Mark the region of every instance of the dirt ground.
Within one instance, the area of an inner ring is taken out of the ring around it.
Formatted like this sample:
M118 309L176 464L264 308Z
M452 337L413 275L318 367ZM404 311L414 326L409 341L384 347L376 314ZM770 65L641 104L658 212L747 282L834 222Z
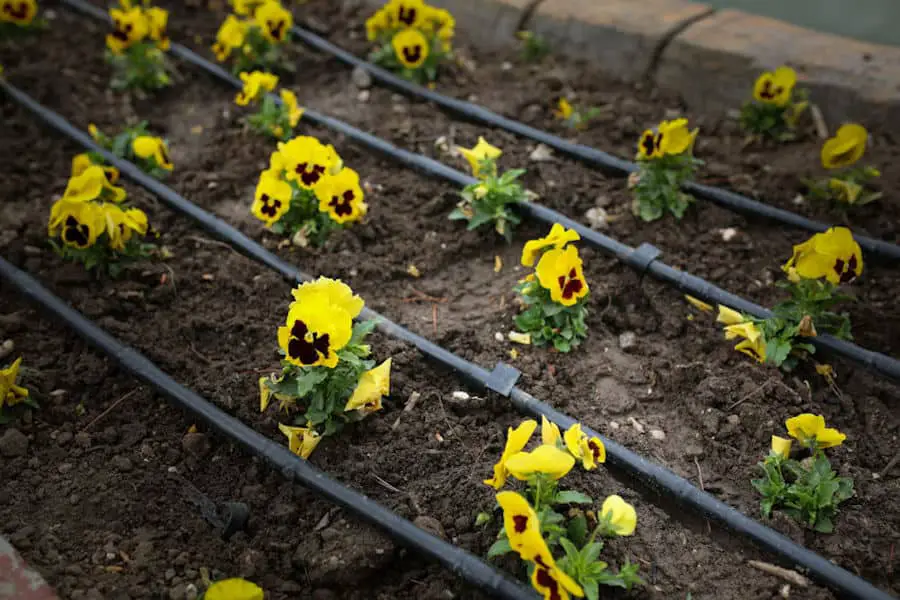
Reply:
M749 515L758 516L758 498L748 482L785 418L800 412L820 412L849 439L831 454L838 470L856 480L857 496L842 509L835 535L814 535L779 517L767 524L895 595L900 593L893 548L900 537L900 467L887 468L898 451L897 387L839 360L837 388L831 388L810 369L787 375L758 366L730 349L709 317L693 315L678 294L581 245L591 292L588 342L570 356L521 346L516 360L494 335L511 329L522 242L545 233L543 225L524 223L510 246L489 232L466 233L445 217L456 201L455 190L388 163L324 129L301 128L333 145L370 186L368 220L335 236L319 251L285 248L248 213L254 185L274 146L243 127L231 90L183 66L178 85L149 100L109 93L103 28L54 6L49 30L34 38L0 44L0 63L10 81L84 130L91 121L107 131L144 118L169 141L175 172L166 183L307 271L344 279L377 311L484 367L506 360L523 371L523 389L672 470ZM203 575L251 577L274 598L478 598L452 575L408 552L212 435L184 436L192 422L56 324L40 316L4 285L0 289L0 339L13 339L41 408L8 425L28 436L26 453L0 461L0 530L65 598L191 598ZM272 415L259 416L256 378L278 367L274 329L283 321L291 290L272 273L219 244L133 185L125 188L150 217L173 258L136 267L117 280L97 279L60 260L45 244L48 204L64 190L72 154L81 150L40 128L30 115L4 98L0 103L6 182L0 216L1 252L113 334L133 345L181 382L273 438L280 438ZM464 161L443 152L436 139L471 146L480 134L504 149L502 167L527 166L526 183L545 204L578 219L598 204L617 217L606 233L633 245L647 240L663 250L663 260L765 305L774 304L779 267L804 233L741 217L699 201L682 222L641 223L631 216L625 183L562 159L538 163L528 160L534 144L502 132L481 130L381 89L359 90L338 61L296 47L297 75L284 79L304 104L461 169ZM410 519L419 518L458 545L483 556L497 527L475 528L474 517L493 502L484 480L502 448L506 427L522 419L500 398L453 399L463 384L399 343L379 335L372 337L377 359L394 356L393 390L384 412L318 447L312 463ZM553 57L538 65L523 63L515 53L480 55L460 31L458 44L469 68L459 66L440 81L440 90L570 137L551 115L551 99L563 92L604 108L604 116L575 139L629 157L637 135L648 125L679 112L678 100L652 89L636 89L611 81L590 66ZM772 559L701 521L657 508L660 497L631 490L602 470L575 480L596 498L619 492L639 510L637 534L607 546L610 562L639 561L648 584L629 598L762 599L781 597L784 581L752 569L745 561ZM885 199L852 213L796 200L801 175L817 172L819 142L812 134L784 147L745 147L735 123L720 115L686 115L701 128L696 154L707 162L700 179L889 240L898 241L897 173L890 170L899 150L870 123L875 139L866 161L882 169ZM868 263L849 308L858 344L890 354L900 354L900 319L892 302L899 288L890 266ZM223 542L188 499L193 488L217 500L242 500L251 506L250 530ZM363 13L342 12L323 0L314 0L296 11L327 30L336 42L364 54ZM171 3L170 35L205 55L222 15ZM790 599L827 599L834 594L816 586L790 589ZM390 429L413 391L423 395L417 409ZM726 243L720 231L728 227L738 232ZM422 277L407 275L413 263Z

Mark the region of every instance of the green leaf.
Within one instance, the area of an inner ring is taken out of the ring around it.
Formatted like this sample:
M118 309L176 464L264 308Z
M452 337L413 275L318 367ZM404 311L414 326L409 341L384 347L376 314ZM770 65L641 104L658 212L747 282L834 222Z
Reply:
M570 490L557 492L555 499L555 503L562 504L592 504L593 502L591 497L578 491Z
M587 539L588 529L587 520L584 514L579 512L575 517L571 518L567 524L567 535L577 545L583 545Z
M487 553L487 558L491 558L503 555L512 552L512 549L510 545L509 540L504 538L496 541L490 548Z

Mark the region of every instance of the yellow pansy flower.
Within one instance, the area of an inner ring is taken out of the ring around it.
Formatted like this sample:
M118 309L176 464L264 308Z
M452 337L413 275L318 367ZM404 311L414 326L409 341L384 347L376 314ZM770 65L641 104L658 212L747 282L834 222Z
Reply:
M238 75L243 83L243 88L235 97L235 102L240 106L245 106L254 101L264 94L272 91L278 85L278 77L271 73L259 71L242 72Z
M542 416L541 425L541 439L543 445L555 446L559 446L562 441L562 437L558 426L554 423L548 420L546 416Z
M68 245L80 249L84 249L92 246L105 228L105 220L102 208L98 204L90 202L70 202L61 199L55 203L51 209L50 223L48 228L50 236L55 236L58 231L63 242Z
M555 446L542 445L530 452L519 452L509 457L506 462L506 467L509 473L520 480L526 480L536 474L544 474L555 480L562 478L574 467L575 459L567 452L562 450Z
M289 210L293 192L290 184L264 172L260 177L254 195L254 201L251 208L251 213L269 227L282 218Z
M521 265L530 267L534 265L543 250L550 247L559 249L565 247L568 243L580 240L580 236L577 231L567 229L562 225L558 223L554 223L551 228L550 233L545 237L528 241L524 246L521 258Z
M511 547L524 560L530 562L540 561L546 564L551 564L553 560L551 552L541 534L541 526L538 516L525 497L515 492L503 491L496 494L496 499L504 514L504 528Z
M825 232L816 234L804 243L794 246L792 256L782 268L786 271L793 269L799 277L806 279L819 279L824 277L834 285L851 282L862 273L864 268L861 248L854 239L849 229L842 227L833 227Z
M0 412L4 406L14 406L26 400L29 395L29 390L17 384L18 375L22 360L20 356L11 365L4 369L0 369Z
M567 120L571 118L574 112L573 108L569 101L564 97L560 97L558 100L557 107L554 111L554 116L561 120Z
M498 490L504 486L509 473L507 466L507 462L510 457L520 452L528 443L537 426L537 422L533 420L529 419L522 422L519 426L514 429L512 427L508 428L506 443L500 459L493 467L494 473L492 479L484 480L484 483Z
M604 463L606 459L606 450L604 445L601 440L597 437L588 438L583 432L580 424L574 424L565 432L564 437L566 447L572 456L576 459L581 461L585 470L592 470L596 468L597 464Z
M306 189L313 189L329 172L334 165L336 153L330 151L316 138L308 136L299 136L287 142L278 144L278 150L283 160L287 179L296 183Z
M271 42L276 43L283 42L286 38L289 31L293 25L293 17L291 12L282 7L280 3L276 0L268 0L258 7L254 13L254 20L262 30L265 37Z
M584 597L584 591L578 583L555 564L551 567L536 563L531 579L533 587L542 594L545 600L569 600L570 595L577 597Z
M483 137L479 137L477 143L473 148L469 149L463 147L457 146L456 149L468 162L471 168L473 175L477 178L482 178L483 175L488 175L489 173L482 173L482 162L489 159L494 161L502 155L502 150L488 143Z
M419 26L426 17L427 8L424 0L393 0L384 8L389 14L390 23L395 23L401 27L411 28Z
M426 5L424 19L427 25L426 29L435 32L436 37L443 42L443 47L446 52L449 48L449 42L454 37L456 23L454 18L450 12L444 9L437 8Z
M664 154L660 144L657 140L657 135L655 131L648 129L643 132L638 141L638 157L644 159L650 159L660 157Z
M841 126L833 137L825 141L821 150L821 162L823 167L827 169L836 169L850 166L861 159L865 151L868 135L867 131L863 126L856 124L846 124Z
M324 366L333 369L338 363L338 351L348 343L352 335L352 316L338 306L328 303L324 296L313 296L302 302L293 302L289 310L285 325L278 328L278 342L285 355L285 360L294 365L301 367Z
M369 41L373 41L377 40L380 34L390 29L390 13L386 10L382 9L375 12L371 17L367 19L365 23L367 38Z
M419 31L415 29L406 29L395 34L391 41L396 57L403 66L410 69L415 69L421 66L427 60L430 51L428 39Z
M132 239L134 232L144 236L149 228L147 214L137 208L131 208L124 210L118 205L110 203L104 203L101 207L105 223L105 230L109 239L109 247L115 250L120 251L124 249L126 244Z
M773 435L771 438L771 450L772 454L780 456L785 459L789 457L792 445L792 440Z
M299 107L296 95L293 91L285 89L281 89L279 93L281 99L288 118L288 122L292 128L296 126L305 111L303 108Z
M673 155L681 154L689 150L693 145L699 129L688 130L688 120L684 118L680 118L670 121L664 121L660 123L657 135L657 142L664 154Z
M86 202L98 198L102 192L106 178L101 168L96 166L88 166L81 174L71 177L64 192L62 199L68 202Z
M746 339L742 341L735 346L735 349L757 360L758 362L763 363L766 361L766 343L764 337L761 336L754 339Z
M203 596L204 600L264 600L264 593L263 589L251 582L238 578L232 578L215 582L208 588Z
M114 184L118 179L120 174L117 168L110 166L95 165L87 153L81 153L72 158L71 177L76 177L83 174L89 168L93 166L101 166L110 184Z
M765 72L761 74L755 82L753 94L757 101L782 107L786 105L790 102L792 91L796 83L797 77L796 72L791 68L786 66L782 66L777 68L774 72Z
M726 306L720 304L718 307L719 310L717 318L717 322L727 325L733 325L742 323L748 320L742 315L742 314Z
M344 282L326 277L320 277L315 280L301 284L291 292L295 303L316 302L317 298L329 305L335 306L349 315L352 320L359 315L364 307L364 300L353 293L352 289Z
M747 321L736 324L725 326L725 340L731 340L737 338L746 339L752 341L756 341L762 334L758 327L752 322Z
M538 263L536 269L538 281L542 287L550 291L550 296L553 301L566 306L572 306L588 294L589 288L584 278L582 267L582 261L575 246L568 246L562 249L556 248L545 252Z
M828 187L834 195L837 200L852 205L856 203L860 196L863 188L860 184L837 178L831 178L828 182Z
M148 160L152 159L158 167L168 171L172 171L174 167L170 160L166 143L162 138L150 136L137 136L132 142L132 149L135 155L143 159Z
M236 14L242 16L251 16L261 4L269 0L229 0Z
M153 40L157 42L157 47L162 50L168 50L170 46L170 41L166 31L168 18L169 14L167 10L156 7L150 7L143 10L148 23L149 37Z
M823 416L805 413L786 420L785 424L790 436L798 441L804 446L811 449L817 448L822 449L841 445L846 440L846 435L833 428L827 428Z
M135 7L125 10L114 8L109 11L114 27L114 31L106 36L107 47L115 54L120 54L126 49L143 40L149 34L149 23L140 7Z
M324 178L320 184L316 186L315 193L319 201L319 210L328 214L331 219L341 224L360 220L367 212L367 205L363 200L364 194L359 182L359 175L353 170L345 167L336 175L330 175Z
M363 373L354 391L345 406L344 412L356 410L363 414L368 414L382 409L382 398L389 394L390 384L390 370L393 359L389 358L376 367Z
M218 61L222 62L228 58L232 51L243 46L247 31L247 24L233 15L228 15L217 32L216 37L216 42L213 44L212 49Z
M307 460L321 440L320 434L310 427L296 427L284 425L279 423L278 427L281 432L288 437L288 446L293 453Z
M636 512L633 506L628 503L618 495L611 495L605 499L601 507L600 515L602 519L608 522L611 531L619 536L629 536L633 534L636 528L637 520Z
M30 25L37 13L37 4L35 0L2 0L0 3L0 22L8 22L20 26L25 26Z

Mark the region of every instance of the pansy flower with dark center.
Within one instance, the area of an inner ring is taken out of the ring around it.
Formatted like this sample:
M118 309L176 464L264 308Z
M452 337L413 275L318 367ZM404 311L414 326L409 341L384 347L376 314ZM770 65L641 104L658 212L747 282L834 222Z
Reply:
M110 166L95 165L87 153L82 153L74 156L72 160L71 175L72 178L80 176L89 168L95 166L101 166L110 184L115 184L119 177L119 172L117 168Z
M572 306L588 294L589 289L583 275L582 261L575 246L568 246L561 249L553 249L545 252L538 263L536 270L538 281L542 287L550 291L551 299L556 302L565 306Z
M605 447L600 439L596 437L590 438L582 431L580 424L574 424L564 433L564 439L566 447L573 457L581 461L585 470L594 470L598 464L606 462L606 451Z
M530 267L534 265L545 249L550 248L562 249L568 244L580 240L580 235L574 230L569 230L559 223L554 223L551 228L550 232L547 236L526 242L524 246L521 258L521 265Z
M821 150L821 164L827 169L837 169L850 166L859 161L865 152L868 135L867 131L863 126L856 124L846 124L841 126L833 137L825 141Z
M338 362L337 352L348 343L352 335L352 316L339 305L329 303L328 298L323 294L309 296L300 301L296 301L291 305L285 325L278 329L278 342L285 355L285 359L292 364L301 367L323 366L334 369Z
M0 3L0 22L8 22L20 26L25 26L30 25L37 13L37 4L35 0L2 0Z
M170 46L170 41L167 32L167 23L169 14L167 10L156 7L148 7L144 12L148 24L150 40L151 39L157 42L157 47L162 50L168 50Z
M137 208L131 208L124 210L118 205L111 203L103 203L101 207L105 222L105 231L108 237L108 246L114 250L121 251L132 238L134 233L145 235L148 230L148 219L146 213Z
M334 164L336 154L330 151L315 138L308 136L301 136L284 143L279 143L278 150L284 163L287 180L295 182L303 188L312 190L327 176Z
M135 155L146 160L152 160L158 167L168 171L172 171L174 167L169 157L167 146L164 140L158 137L148 136L138 136L132 142L132 149Z
M390 16L390 21L400 27L411 28L416 27L423 23L426 16L427 8L423 0L392 0L385 8L388 12Z
M92 202L68 202L60 199L51 209L49 234L54 237L58 232L61 240L67 245L80 249L92 247L104 230L105 224L104 216L100 205Z
M415 29L406 29L395 34L392 40L392 44L396 57L403 66L410 69L415 69L424 64L429 54L429 43L427 38L419 31Z
M246 106L273 90L278 84L279 79L277 75L263 71L254 71L250 72L242 72L238 75L243 84L242 90L235 95L235 103L241 106Z
M324 178L320 184L315 188L315 193L319 201L319 210L329 215L332 220L341 224L360 220L367 213L367 204L363 201L364 195L359 182L359 176L355 171L349 168L344 168L336 175L330 175Z
M225 61L234 50L243 46L247 31L247 24L233 15L228 15L217 32L216 37L216 42L211 46L217 61L221 62Z
M825 279L835 285L851 282L863 273L864 264L860 246L854 239L850 230L843 227L834 227L823 233L816 234L804 243L794 246L792 258L782 267L787 273L794 273L802 279Z
M290 184L264 171L260 178L255 192L254 200L251 210L252 214L270 227L284 216L289 209L293 191Z
M542 594L545 600L569 600L571 596L584 597L584 592L577 582L556 566L549 568L543 565L537 564L532 575L532 584L535 589Z
M290 29L293 25L293 18L291 12L282 7L280 3L276 0L269 0L258 7L254 13L254 19L258 26L262 29L263 33L267 40L273 43L279 43L284 41Z
M772 72L766 72L760 75L756 81L754 87L754 97L757 101L781 107L785 106L790 102L793 90L797 79L796 72L791 68L783 65Z
M114 31L106 36L107 47L115 54L120 54L129 47L145 39L149 33L149 21L140 7L133 7L126 10L114 8L109 11L114 27Z

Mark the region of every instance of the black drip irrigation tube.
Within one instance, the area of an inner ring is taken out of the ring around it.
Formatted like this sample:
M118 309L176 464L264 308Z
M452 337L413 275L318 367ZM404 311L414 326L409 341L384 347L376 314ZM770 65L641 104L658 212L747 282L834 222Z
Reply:
M523 202L516 206L520 213L548 224L559 223L578 232L582 239L591 245L616 258L641 274L645 273L685 293L715 304L723 304L759 318L772 316L769 310L694 276L658 261L661 251L649 244L642 244L636 249L598 232L556 211L533 202ZM462 187L477 182L475 178L425 156L401 149L378 137L360 130L339 120L307 109L302 117L307 121L345 135L356 143L430 177ZM900 361L888 356L827 335L822 335L807 340L826 354L841 356L889 379L900 383ZM170 52L176 56L237 89L244 87L241 81L219 66L214 64L182 45L171 42ZM108 21L108 16L104 11L81 0L62 0L64 4L83 14L99 20ZM282 102L276 94L269 95L277 103Z
M541 143L571 158L611 175L625 176L639 169L636 164L589 146L571 142L548 132L498 114L474 103L447 96L408 81L347 51L310 31L294 25L290 31L294 37L310 47L330 55L350 66L364 69L377 81L389 88L408 96L429 102L468 121L504 130ZM752 199L737 193L693 182L686 182L684 189L696 197L709 201L731 211L751 216L774 220L784 225L813 232L823 232L832 226ZM854 234L854 238L866 252L879 259L896 261L900 260L900 245L862 235Z
M416 550L441 564L475 587L499 598L514 600L538 597L535 593L470 553L428 533L364 495L341 484L293 453L284 446L271 440L215 406L191 390L181 385L139 352L115 338L54 295L28 274L0 257L0 275L9 282L24 296L41 307L54 318L62 322L92 346L112 359L125 371L148 384L178 407L191 413L222 435L241 446L255 456L262 458L289 480L300 483L315 493L381 530L403 545Z
M606 447L608 465L640 483L657 494L720 524L725 528L746 537L755 544L776 556L786 565L801 570L819 583L838 591L846 597L862 600L891 600L890 596L870 584L793 541L743 514L660 465L653 463L593 430L585 428L588 435L600 437ZM119 159L95 143L90 137L1 79L0 88L54 129L78 142L87 149L101 154L126 177L153 193L171 208L194 219L208 232L242 253L274 270L293 283L307 281L311 278L268 251L233 227L195 205L142 171L130 162ZM377 319L380 331L407 342L444 367L457 372L476 389L492 391L508 399L519 411L538 418L544 416L561 427L567 428L577 421L542 402L515 385L519 375L518 370L499 362L492 372L470 362L368 309L364 309L363 317Z

